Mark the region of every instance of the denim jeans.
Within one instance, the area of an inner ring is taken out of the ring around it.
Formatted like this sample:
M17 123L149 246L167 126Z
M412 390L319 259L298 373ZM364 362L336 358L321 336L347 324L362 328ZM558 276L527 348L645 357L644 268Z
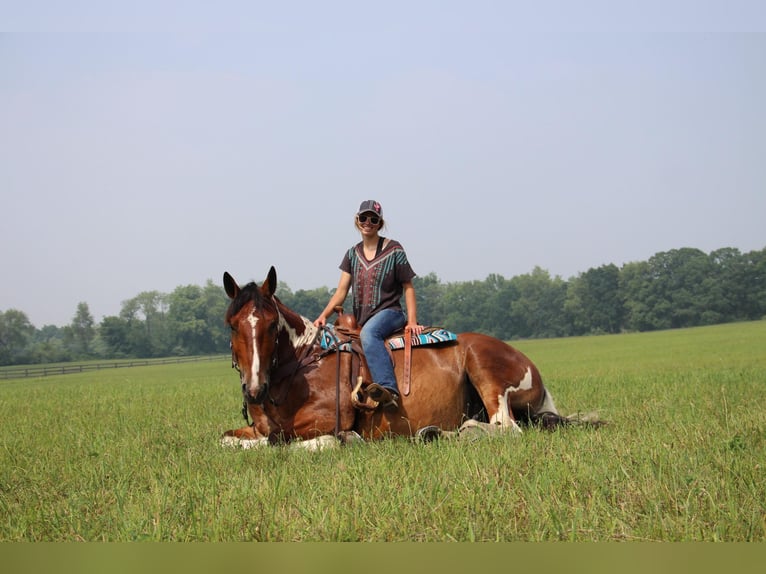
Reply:
M405 326L406 320L404 312L399 309L384 309L372 316L363 326L360 333L360 341L365 354L368 366L374 383L392 390L398 394L398 390L392 361L385 345L385 338Z

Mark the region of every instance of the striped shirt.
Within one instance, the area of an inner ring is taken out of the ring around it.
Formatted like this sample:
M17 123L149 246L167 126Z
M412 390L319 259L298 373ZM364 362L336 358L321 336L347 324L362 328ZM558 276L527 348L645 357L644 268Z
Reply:
M401 298L403 291L403 283L411 281L416 275L409 263L404 249L400 243L391 239L375 256L372 260L367 260L363 252L363 242L359 243L347 251L340 265L340 269L352 275L353 311L359 325L362 326L369 318L382 309L401 309Z

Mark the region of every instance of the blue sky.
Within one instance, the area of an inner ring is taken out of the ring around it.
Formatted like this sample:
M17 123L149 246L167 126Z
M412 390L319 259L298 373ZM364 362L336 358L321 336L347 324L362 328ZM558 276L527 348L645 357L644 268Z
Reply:
M766 248L766 72L766 10L757 2L524 3L508 2L324 2L270 3L134 2L122 9L83 2L32 2L0 2L0 218L0 310L21 309L36 326L69 324L79 301L87 302L96 321L119 312L122 301L148 290L169 292L179 285L217 282L225 270L241 281L262 279L271 265L293 290L336 285L342 253L358 239L351 220L360 201L372 198L382 202L388 234L402 242L418 274L434 273L444 281L482 280L492 272L511 278L539 266L566 279L599 265L649 259L655 252L684 247L758 249Z

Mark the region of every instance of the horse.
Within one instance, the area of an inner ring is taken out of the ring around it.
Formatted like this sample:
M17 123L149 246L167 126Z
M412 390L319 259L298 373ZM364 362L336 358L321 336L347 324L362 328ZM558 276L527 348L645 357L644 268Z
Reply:
M223 275L223 286L230 301L224 320L231 332L232 367L238 371L243 395L243 415L250 425L224 432L223 438L232 441L290 442L332 435L339 437L355 436L367 440L395 436L415 436L423 430L453 432L467 422L478 421L496 428L522 433L518 422L542 424L547 429L568 423L558 412L537 368L526 355L498 338L478 333L459 333L453 341L433 346L411 347L407 376L411 382L409 393L402 393L398 402L392 405L378 405L373 401L362 402L365 389L340 382L342 353L324 350L319 342L321 329L282 303L276 295L277 275L272 265L263 284L251 282L241 287L227 271ZM404 377L405 361L395 360L395 372L398 382Z

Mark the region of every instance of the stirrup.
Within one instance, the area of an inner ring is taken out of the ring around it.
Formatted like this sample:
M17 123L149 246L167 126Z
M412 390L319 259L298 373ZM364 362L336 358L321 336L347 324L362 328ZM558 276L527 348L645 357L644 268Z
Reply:
M371 383L367 388L367 393L370 398L385 407L391 405L398 407L398 402L399 396L397 392L377 384L378 383Z

